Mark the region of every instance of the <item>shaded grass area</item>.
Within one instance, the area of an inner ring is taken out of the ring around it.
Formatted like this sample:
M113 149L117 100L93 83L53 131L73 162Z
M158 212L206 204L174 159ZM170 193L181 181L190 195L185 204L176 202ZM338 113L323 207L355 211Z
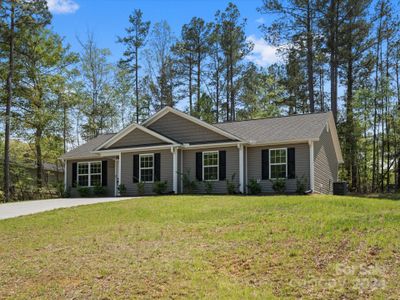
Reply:
M301 297L310 298L396 298L400 293L400 202L352 197L314 196L280 196L258 197L224 196L163 196L63 209L14 219L0 221L0 298L156 298L220 298L224 299Z

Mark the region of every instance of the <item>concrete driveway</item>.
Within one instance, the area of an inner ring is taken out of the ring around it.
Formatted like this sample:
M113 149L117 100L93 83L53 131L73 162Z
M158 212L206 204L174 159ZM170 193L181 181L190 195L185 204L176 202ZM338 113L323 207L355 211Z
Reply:
M26 215L47 211L62 208L72 207L76 206L107 202L112 202L130 199L133 197L110 197L108 198L64 198L43 200L27 201L0 204L0 219L6 219Z

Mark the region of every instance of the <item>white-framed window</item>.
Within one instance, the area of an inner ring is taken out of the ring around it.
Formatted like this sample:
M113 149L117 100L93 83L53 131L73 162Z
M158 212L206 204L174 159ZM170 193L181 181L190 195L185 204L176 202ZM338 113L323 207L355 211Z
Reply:
M140 154L139 157L139 176L140 182L146 182L150 183L154 182L154 154L152 153L150 154Z
M77 172L78 186L87 187L98 186L102 184L102 162L100 161L95 161L91 162L78 162L77 167Z
M208 151L202 153L203 167L203 181L218 181L219 179L219 151Z
M273 179L278 179L287 178L287 148L279 148L277 149L270 149L269 152L269 168L270 178Z

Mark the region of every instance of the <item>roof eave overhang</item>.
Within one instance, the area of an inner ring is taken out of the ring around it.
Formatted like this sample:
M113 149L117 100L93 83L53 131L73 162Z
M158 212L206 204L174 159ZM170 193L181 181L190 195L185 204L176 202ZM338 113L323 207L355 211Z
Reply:
M97 154L101 157L106 156L110 156L119 155L120 153L133 152L140 152L147 151L160 150L171 149L171 147L177 147L182 146L179 144L173 144L169 145L150 146L142 147L134 147L126 148L103 150L95 150L90 153Z
M215 143L201 144L192 144L194 145L188 144L183 144L180 148L184 150L195 149L215 148L218 147L232 147L242 145L246 145L249 143L242 141L234 141L232 142Z
M310 142L315 142L319 141L319 138L308 138L306 139L285 140L283 141L263 142L252 142L250 141L247 145L247 147L251 147L270 146L282 145L297 144L307 144Z

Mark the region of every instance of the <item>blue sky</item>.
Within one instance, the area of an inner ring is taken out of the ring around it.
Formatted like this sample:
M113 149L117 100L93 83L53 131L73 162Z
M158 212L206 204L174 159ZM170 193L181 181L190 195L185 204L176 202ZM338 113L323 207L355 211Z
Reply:
M218 9L223 10L230 1L226 0L48 0L49 9L53 14L52 26L57 33L64 37L66 42L72 46L72 50L79 51L79 45L77 41L77 37L84 39L88 31L93 32L98 45L103 48L109 48L112 53L112 61L116 62L121 56L124 47L116 42L117 36L124 36L124 28L128 26L128 16L136 7L143 11L145 20L149 20L153 23L163 20L168 22L176 36L179 35L182 25L189 22L193 16L201 17L208 21L212 20L215 13ZM261 16L255 9L262 4L262 0L237 0L232 2L237 5L243 18L247 18L247 25L245 29L248 38L255 43L254 52L247 58L262 66L266 66L278 59L275 55L275 48L269 45L262 39L262 35L258 27L261 23L269 21L270 16Z

